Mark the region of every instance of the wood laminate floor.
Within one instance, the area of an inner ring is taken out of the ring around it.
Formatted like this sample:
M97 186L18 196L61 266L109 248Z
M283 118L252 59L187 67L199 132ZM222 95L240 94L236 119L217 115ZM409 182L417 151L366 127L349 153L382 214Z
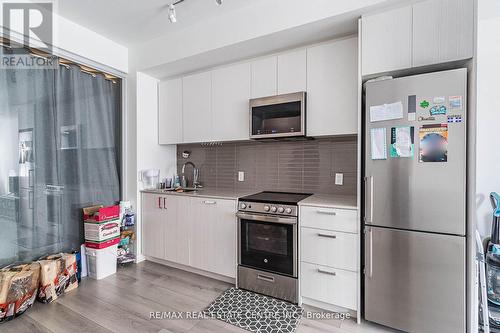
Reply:
M156 311L164 312L173 311L201 311L231 285L227 283L146 261L136 265L120 268L116 275L98 281L87 278L83 280L79 288L65 295L51 304L36 303L26 313L12 321L0 324L0 333L25 333L40 332L44 333L89 332L95 333L158 332L164 333L173 332L199 333L203 332L224 333L245 333L246 331L221 321L209 319L150 319L150 313ZM359 325L352 320L316 320L302 318L296 333L317 333L322 332L345 333L367 333L388 332L386 328L366 323ZM315 310L306 307L306 310Z

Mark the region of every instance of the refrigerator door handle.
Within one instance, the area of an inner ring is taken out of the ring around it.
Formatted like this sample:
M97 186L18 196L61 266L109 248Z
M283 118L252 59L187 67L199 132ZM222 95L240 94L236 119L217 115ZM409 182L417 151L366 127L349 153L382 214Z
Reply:
M365 188L365 215L364 222L367 223L371 224L373 221L373 176L369 176L364 178Z
M366 244L366 250L367 252L365 258L366 258L365 267L365 271L368 278L372 278L373 274L373 238L372 231L370 227L366 227L365 230L365 236L367 240L368 244Z

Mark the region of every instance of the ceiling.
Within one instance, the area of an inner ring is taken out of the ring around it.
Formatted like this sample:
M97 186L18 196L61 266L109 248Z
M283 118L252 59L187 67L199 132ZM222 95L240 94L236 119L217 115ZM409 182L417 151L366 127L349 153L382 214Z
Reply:
M129 47L139 43L159 37L163 35L181 30L189 26L202 21L206 18L212 17L251 5L259 0L225 0L222 6L217 6L214 0L186 0L176 6L177 17L178 21L174 25L168 21L168 5L173 1L165 0L63 0L57 2L57 10L58 14L82 26L89 28L99 34L125 46Z

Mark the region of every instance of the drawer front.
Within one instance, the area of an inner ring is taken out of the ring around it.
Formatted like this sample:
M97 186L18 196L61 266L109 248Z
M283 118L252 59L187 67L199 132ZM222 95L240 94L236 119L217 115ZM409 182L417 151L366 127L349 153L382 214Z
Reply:
M318 265L301 262L301 292L302 296L319 301L349 309L356 310L357 306L357 273Z
M358 232L357 210L350 210L320 207L300 206L300 220L301 226L317 228L326 230L341 231L354 233Z
M344 269L348 270L357 271L357 234L339 232L326 230L307 228L302 227L301 230L301 260L310 263Z

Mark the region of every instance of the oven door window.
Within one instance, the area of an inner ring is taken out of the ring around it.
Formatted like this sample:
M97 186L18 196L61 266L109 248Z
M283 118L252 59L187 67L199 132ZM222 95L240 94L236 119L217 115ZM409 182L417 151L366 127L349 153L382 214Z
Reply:
M242 219L241 222L241 244L241 264L245 266L256 268L288 275L293 275L293 271L294 253L293 249L294 245L294 225L273 223Z
M300 133L302 130L301 126L302 122L301 116L301 104L300 100L295 102L291 102L272 105L258 106L252 108L252 135L276 134L293 133Z

